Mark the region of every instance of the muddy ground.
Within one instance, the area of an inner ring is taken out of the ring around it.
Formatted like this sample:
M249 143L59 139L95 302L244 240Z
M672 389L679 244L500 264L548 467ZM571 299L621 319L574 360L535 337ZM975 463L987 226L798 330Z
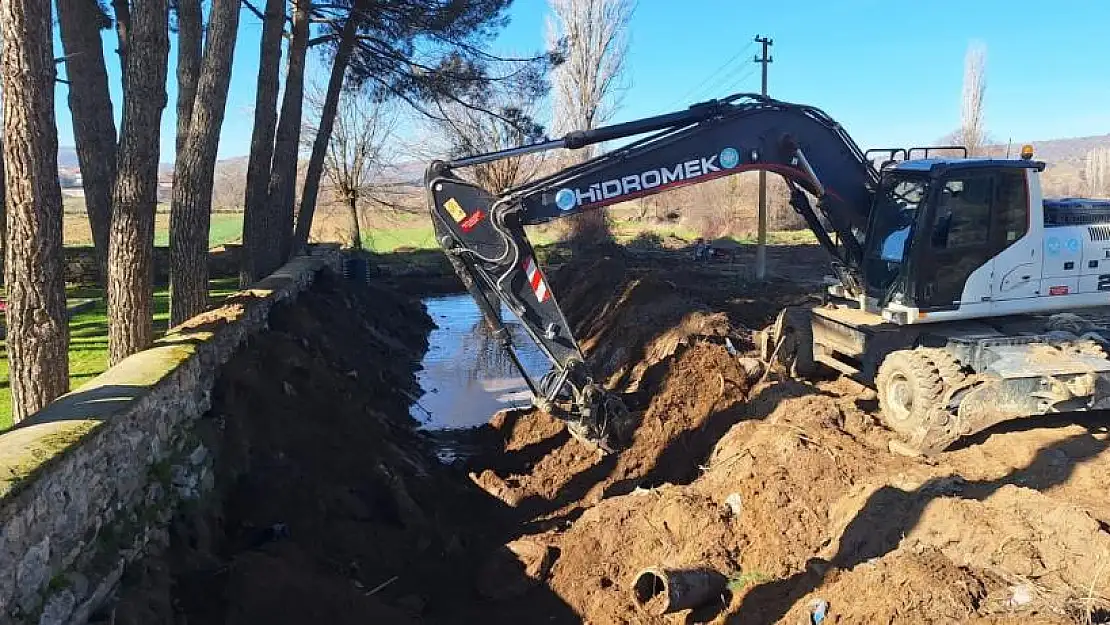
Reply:
M497 414L487 426L451 440L476 450L473 457L447 465L435 460L437 440L415 431L406 407L418 392L413 374L431 325L417 303L382 286L363 290L331 279L274 317L271 332L256 340L223 370L209 421L219 452L219 492L209 503L180 515L163 551L132 568L114 613L116 623L811 623L815 604L827 605L826 623L1097 623L1110 618L1110 454L1105 415L1067 416L1005 424L928 459L889 453L891 434L877 423L875 394L833 374L818 383L797 382L777 371L753 378L733 352L750 350L750 330L767 324L781 306L805 302L823 272L818 262L799 255L789 269L799 278L748 288L722 265L699 266L660 254L615 255L567 263L548 276L597 374L634 409L639 425L629 448L605 457L571 437L557 420L536 411ZM721 586L695 609L656 617L633 602L632 579L647 566L709 570Z

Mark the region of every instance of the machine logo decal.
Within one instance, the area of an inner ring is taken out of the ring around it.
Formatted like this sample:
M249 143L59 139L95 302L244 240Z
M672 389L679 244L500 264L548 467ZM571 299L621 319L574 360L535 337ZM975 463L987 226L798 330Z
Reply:
M483 210L479 208L467 218L460 222L460 227L464 232L468 232L478 225L485 217L486 215Z
M740 158L739 153L735 148L729 147L722 150L719 156L721 166L725 168L730 169L738 165Z
M466 213L455 198L449 198L444 204L444 208L456 222L460 222L466 218Z
M567 211L573 209L577 204L577 199L574 191L565 187L556 193L555 200L557 206L560 210Z
M1059 238L1054 237L1050 237L1046 242L1046 246L1047 252L1051 255L1057 255L1061 252L1062 246Z
M1049 290L1049 295L1054 296L1067 295L1069 292L1069 287L1065 285L1061 286L1051 286Z
M535 262L534 258L529 257L523 262L523 267L529 283L539 302L542 303L549 297L550 293L539 269Z
M1077 253L1080 248L1080 243L1078 239L1074 238L1070 238L1067 242L1066 246L1069 252L1073 253Z
M598 203L631 194L657 188L666 188L682 182L698 179L722 171L722 166L726 169L736 166L739 160L739 153L732 148L727 148L719 154L692 159L671 165L648 170L637 174L602 181L591 184L585 189L577 188L563 188L555 193L555 205L564 212L574 208ZM730 166L717 160L727 154L730 161L734 153L736 161Z

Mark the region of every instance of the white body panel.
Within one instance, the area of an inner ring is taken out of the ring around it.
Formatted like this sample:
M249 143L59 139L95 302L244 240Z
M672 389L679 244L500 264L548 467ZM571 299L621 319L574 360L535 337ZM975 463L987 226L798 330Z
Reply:
M1079 225L1046 227L1044 221L1043 197L1037 171L1029 170L1026 175L1030 205L1030 223L1025 235L969 275L960 298L960 307L956 310L921 313L918 309L894 304L888 305L884 317L897 323L918 324L997 316L1050 312L1110 305L1110 224Z
M1039 296L1041 289L1040 278L1043 274L1044 260L1042 245L1045 231L1043 209L1039 211L1034 209L1030 211L1030 216L1027 232L1018 240L998 254L991 262L992 283L992 302L996 305L1008 306L1007 300L1020 299ZM1025 176L1030 207L1042 207L1043 199L1038 176L1036 170L1027 170Z

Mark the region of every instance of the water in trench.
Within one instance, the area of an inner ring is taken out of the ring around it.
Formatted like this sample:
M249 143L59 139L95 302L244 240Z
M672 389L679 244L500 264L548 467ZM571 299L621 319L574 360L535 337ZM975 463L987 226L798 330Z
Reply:
M422 362L423 368L418 374L418 380L425 393L411 408L411 414L426 430L448 430L478 426L487 422L492 414L502 409L530 406L530 396L526 385L508 356L492 336L476 304L468 294L430 297L423 300L428 312L438 327L429 335L429 348ZM551 366L509 310L502 306L502 316L511 332L521 361L527 371L536 379L548 370Z

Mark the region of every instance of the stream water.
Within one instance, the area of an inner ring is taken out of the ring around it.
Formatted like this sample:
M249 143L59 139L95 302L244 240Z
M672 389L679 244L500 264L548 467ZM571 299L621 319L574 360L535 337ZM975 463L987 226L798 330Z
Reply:
M530 396L526 385L508 356L493 338L476 304L468 294L431 297L423 300L430 315L438 327L429 335L429 348L422 362L423 368L417 375L425 394L411 407L411 415L427 430L468 428L484 424L499 409L530 406ZM550 368L548 362L507 308L502 307L502 315L513 336L518 354L526 370L536 379Z

